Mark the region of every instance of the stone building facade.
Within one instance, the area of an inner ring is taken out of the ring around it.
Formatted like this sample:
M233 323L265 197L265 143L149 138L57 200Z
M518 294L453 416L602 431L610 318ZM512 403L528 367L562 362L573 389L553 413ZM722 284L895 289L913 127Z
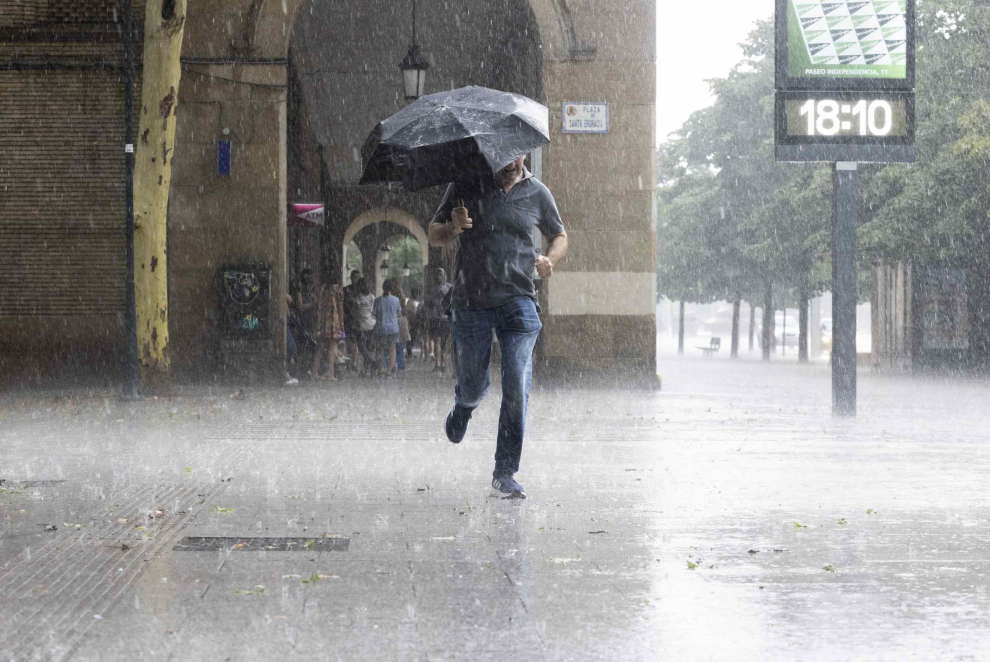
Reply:
M353 239L361 248L365 273L374 271L381 237L405 233L421 241L441 191L409 193L358 185L361 144L374 125L404 105L399 64L410 42L410 3L393 0L228 0L220 3L190 0L182 54L182 75L168 224L170 328L174 372L179 379L200 380L220 373L226 361L251 364L253 374L278 376L284 351L284 296L293 270L310 263L332 280L341 277L345 247ZM655 338L655 0L466 0L456 3L418 2L417 39L431 61L426 93L472 84L513 90L540 100L550 108L552 142L530 161L555 196L571 240L571 254L541 290L545 327L537 364L547 372L597 376L612 371L653 383L656 373ZM123 115L115 0L16 0L17 10L0 16L0 196L0 333L5 348L22 347L1 359L8 373L23 374L25 357L33 357L30 375L46 375L44 346L81 369L91 364L112 368L123 355ZM271 272L270 337L252 346L224 343L220 333L218 271L222 264L267 264ZM608 102L611 127L606 135L563 134L562 103ZM287 226L288 204L317 201L327 203L326 225L320 230L295 231ZM218 145L230 144L230 174L218 171ZM424 255L432 266L449 262L451 255L433 249ZM67 66L81 58L94 67L75 71ZM138 24L143 6L133 2Z

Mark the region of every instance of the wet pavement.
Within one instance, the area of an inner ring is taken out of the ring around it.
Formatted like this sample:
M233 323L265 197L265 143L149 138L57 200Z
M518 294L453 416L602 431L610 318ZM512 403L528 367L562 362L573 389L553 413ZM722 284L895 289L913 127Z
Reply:
M662 357L663 392L589 388L535 389L520 474L530 499L501 501L488 498L499 398L486 401L459 447L445 442L440 423L450 404L453 380L421 370L389 382L358 380L271 390L187 389L179 397L128 404L99 391L17 393L0 399L0 659L147 660L733 660L990 660L990 513L988 499L990 384L979 380L861 376L860 416L854 421L831 418L828 366Z

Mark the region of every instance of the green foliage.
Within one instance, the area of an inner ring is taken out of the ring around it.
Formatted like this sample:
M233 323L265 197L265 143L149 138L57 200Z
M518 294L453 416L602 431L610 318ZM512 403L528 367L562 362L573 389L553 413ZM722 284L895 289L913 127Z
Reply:
M658 292L671 298L699 302L740 297L758 301L765 282L805 289L810 295L824 286L829 235L831 181L827 169L814 165L775 164L773 152L773 104L774 86L772 21L759 21L743 47L745 57L726 78L709 81L717 99L713 106L694 113L673 138L661 147L658 244Z
M724 78L709 81L716 100L711 107L695 112L659 151L658 292L673 299L702 302L738 296L756 301L764 283L771 282L777 290L793 288L812 294L826 288L830 279L831 175L828 164L775 164L773 156L773 24L771 20L757 22L743 46L744 59ZM879 261L889 262L906 259L986 265L990 242L990 5L986 0L918 0L917 164L862 167L859 255L862 270Z
M876 168L864 181L864 211L860 233L860 250L863 261L891 261L911 259L927 262L984 263L988 247L987 216L990 205L990 65L990 5L982 0L921 0L918 6L917 144L919 156L917 165Z
M352 241L348 247L347 256L347 274L355 270L362 271L362 257L360 249L356 242Z
M422 248L414 237L406 235L395 239L391 242L391 250L387 257L389 265L388 278L397 278L404 290L404 295L409 296L411 287L418 287L422 291L424 265L423 260ZM403 277L404 267L407 263L410 270L409 277Z

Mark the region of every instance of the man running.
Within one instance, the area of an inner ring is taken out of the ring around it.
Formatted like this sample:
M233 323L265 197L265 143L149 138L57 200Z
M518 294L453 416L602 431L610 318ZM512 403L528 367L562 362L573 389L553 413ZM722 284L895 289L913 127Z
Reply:
M503 498L526 498L525 489L513 478L519 468L531 380L533 349L542 326L538 314L533 276L534 267L541 279L548 279L567 252L568 239L554 200L547 187L532 176L521 157L502 169L491 182L450 185L428 229L431 246L445 246L460 237L451 303L452 329L456 372L455 403L445 422L446 435L452 443L461 443L474 409L480 404L490 384L489 373L493 331L501 347L502 397L491 495ZM540 255L534 236L534 228L550 240L547 255Z

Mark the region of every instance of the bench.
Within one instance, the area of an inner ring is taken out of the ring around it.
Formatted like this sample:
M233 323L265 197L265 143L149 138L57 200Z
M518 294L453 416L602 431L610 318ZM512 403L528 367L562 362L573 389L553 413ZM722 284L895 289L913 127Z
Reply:
M714 353L719 352L721 341L720 337L712 337L709 346L698 346L696 347L702 351L703 356L709 358L713 357Z

